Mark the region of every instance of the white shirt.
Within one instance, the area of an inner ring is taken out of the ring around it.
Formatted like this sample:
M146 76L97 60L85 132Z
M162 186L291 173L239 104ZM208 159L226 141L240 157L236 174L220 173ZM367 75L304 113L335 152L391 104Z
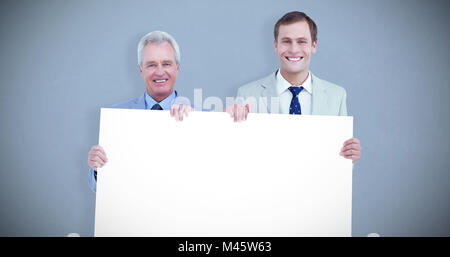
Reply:
M308 73L308 77L302 85L292 85L282 76L280 71L278 70L276 77L276 87L277 93L279 97L279 113L284 114L289 114L289 110L293 95L288 88L292 86L302 86L303 90L299 93L298 98L300 103L301 109L301 115L311 115L312 111L312 93L311 76L309 71Z

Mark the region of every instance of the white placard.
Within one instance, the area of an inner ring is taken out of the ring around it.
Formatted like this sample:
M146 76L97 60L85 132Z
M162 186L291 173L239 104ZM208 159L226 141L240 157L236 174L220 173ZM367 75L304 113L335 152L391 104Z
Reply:
M193 112L181 122L177 121L166 111L115 109L102 108L101 115L99 144L105 149L109 162L98 171L95 224L95 236L178 236L182 237L201 236L253 236L351 236L352 190L352 162L339 155L343 142L352 137L353 117L264 114L249 114L246 122L234 123L228 113L208 112Z

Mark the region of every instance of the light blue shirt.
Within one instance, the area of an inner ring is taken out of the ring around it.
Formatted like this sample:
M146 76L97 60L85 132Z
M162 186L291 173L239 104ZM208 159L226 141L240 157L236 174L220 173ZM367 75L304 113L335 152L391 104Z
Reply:
M154 105L158 103L163 109L164 110L170 110L172 105L175 100L175 99L177 96L177 92L174 90L171 95L170 95L160 102L159 103L154 100L153 98L149 96L147 92L145 92L145 109L151 109L153 106Z
M170 95L159 103L149 96L147 92L144 93L144 95L138 98L131 100L127 102L112 106L111 108L134 109L152 109L153 105L157 103L165 110L170 110L172 105L175 101L178 93L174 90L171 95ZM96 192L97 176L93 169L89 169L89 185L92 191Z

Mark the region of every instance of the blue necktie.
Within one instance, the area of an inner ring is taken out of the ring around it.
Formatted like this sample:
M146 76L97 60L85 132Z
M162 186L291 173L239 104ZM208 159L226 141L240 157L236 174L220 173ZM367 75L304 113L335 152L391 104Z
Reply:
M298 98L298 94L302 91L303 87L295 87L293 86L288 88L291 92L293 95L293 97L291 101L289 112L289 114L294 114L300 115L301 113L301 108L300 103Z
M163 109L158 103L154 105L153 105L151 109L152 110L163 110Z

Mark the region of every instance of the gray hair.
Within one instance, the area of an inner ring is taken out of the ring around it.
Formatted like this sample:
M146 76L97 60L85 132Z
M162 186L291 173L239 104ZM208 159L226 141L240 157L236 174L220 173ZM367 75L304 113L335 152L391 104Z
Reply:
M180 52L178 44L172 36L166 32L160 31L154 31L147 34L141 38L139 42L137 51L138 57L138 63L141 67L142 65L142 54L144 47L148 44L153 43L160 44L164 42L166 42L170 43L174 50L177 64L181 63L180 62Z

